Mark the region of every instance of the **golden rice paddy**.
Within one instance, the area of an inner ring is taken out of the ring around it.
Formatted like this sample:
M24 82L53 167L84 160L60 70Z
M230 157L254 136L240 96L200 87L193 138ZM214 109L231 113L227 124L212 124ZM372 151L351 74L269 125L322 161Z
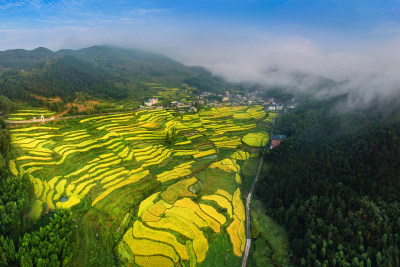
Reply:
M204 261L210 248L206 229L215 234L228 233L234 253L239 257L243 254L245 239L245 211L240 190L234 182L235 190L221 185L209 194L200 193L204 182L196 174L206 169L220 169L240 185L241 181L239 161L245 161L250 158L250 149L243 144L255 147L264 146L269 136L263 132L256 132L257 122L267 116L262 106L215 107L195 114L184 114L180 116L176 113L162 109L137 111L133 113L118 114L88 117L71 123L57 122L54 127L46 126L35 126L12 129L12 141L17 150L16 161L9 161L10 171L17 176L20 170L28 174L34 185L35 198L52 209L73 207L82 203L91 203L94 209L102 209L129 189L150 181L157 183L156 190L150 191L131 213L124 212L118 222L124 217L122 225L129 228L124 234L121 243L131 255L129 264L136 264L142 266L171 266L178 265L193 266ZM175 129L178 137L170 144L166 144L166 134ZM271 119L273 115L269 114L265 120ZM60 201L62 197L66 198L65 202Z

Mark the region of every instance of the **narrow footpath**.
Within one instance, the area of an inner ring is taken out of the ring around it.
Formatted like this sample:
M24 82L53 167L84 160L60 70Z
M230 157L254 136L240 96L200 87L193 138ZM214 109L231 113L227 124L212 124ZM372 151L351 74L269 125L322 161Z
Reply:
M68 119L78 118L82 117L99 116L103 116L117 114L122 114L131 112L136 113L134 112L139 111L142 109L137 109L137 110L117 111L115 112L101 113L86 115L88 114L81 115L77 115L65 117L56 117L61 114L59 114L54 117L54 119L49 118L45 118L44 121L40 120L41 119L31 120L15 121L4 119L4 121L8 124L23 124L40 123L44 123L54 121L60 121ZM145 110L154 110L150 108Z
M131 112L133 111L120 111L116 112L102 113L87 115L88 114L82 115L77 115L65 117L56 117L53 119L49 118L45 118L43 121L39 119L33 120L14 121L5 119L4 121L9 124L23 124L40 123L44 123L54 121L59 121L76 118L94 116L103 116L117 114L122 114Z

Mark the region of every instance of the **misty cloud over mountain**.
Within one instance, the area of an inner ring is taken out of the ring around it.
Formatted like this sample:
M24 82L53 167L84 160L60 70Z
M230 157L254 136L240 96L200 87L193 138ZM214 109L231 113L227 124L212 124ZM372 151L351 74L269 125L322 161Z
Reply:
M319 82L315 75L332 79L337 82L345 81L347 77L349 82L337 86L335 92L329 91L329 94L334 93L353 92L354 102L365 102L375 101L377 97L382 98L389 97L400 92L400 55L395 47L400 47L400 42L396 40L383 42L375 47L368 47L368 45L359 44L359 49L351 51L334 51L318 45L310 39L295 37L286 37L266 36L257 40L249 40L234 45L228 41L225 46L222 42L218 45L204 44L206 53L201 53L199 48L193 54L189 53L184 57L176 56L185 63L204 66L211 70L214 74L222 76L230 81L237 82L253 82L273 86L286 87L290 89L309 90ZM295 73L312 74L308 79L297 79ZM321 96L328 93L321 90L318 95Z
M38 1L35 5L25 0L13 5L0 4L4 24L0 29L0 50L19 48L32 49L41 46L56 50L65 48L76 49L98 45L112 45L128 48L137 48L162 53L189 66L198 65L208 68L213 74L221 76L232 82L247 82L307 90L313 89L316 81L314 76L320 76L340 82L348 78L349 82L342 85L337 91L352 91L359 101L373 101L377 96L382 97L391 96L399 91L400 77L400 38L399 5L397 1L389 0L384 2L365 1L361 4L357 1L348 1L341 3L334 1L282 1L282 3L263 3L256 1L243 5L239 2L213 2L216 6L206 1L190 6L167 6L162 2L144 3L140 4L126 1L120 1L111 5L108 1L96 1L97 12L93 12L91 4L77 1L55 1L50 4L45 1ZM301 79L293 78L296 73L311 74L310 79ZM270 72L276 65L279 72ZM319 95L330 94L332 90L328 92L320 92Z
M48 40L51 49L56 50L67 47L78 48L98 44L107 44L130 48L139 48L162 53L189 66L199 65L207 68L215 75L221 76L232 82L245 82L284 87L291 90L312 90L316 85L315 76L322 76L340 83L348 78L349 82L337 87L335 91L319 91L318 96L349 91L353 92L354 102L366 102L375 101L376 97L385 98L398 93L400 85L400 53L396 52L400 44L399 38L383 41L376 45L366 44L354 44L352 49L343 48L344 44L333 48L308 38L296 36L282 36L275 34L267 34L260 32L243 33L239 32L233 33L222 32L218 34L210 31L202 33L170 30L168 35L157 34L158 30L148 27L146 32L141 30L132 35L122 31L104 30L97 29L83 30L60 29L54 36L52 32L40 32L41 40ZM303 77L300 82L296 77L295 73L310 74L309 80ZM39 40L33 43L34 47L41 45ZM51 38L58 35L58 39ZM63 37L66 30L68 34Z

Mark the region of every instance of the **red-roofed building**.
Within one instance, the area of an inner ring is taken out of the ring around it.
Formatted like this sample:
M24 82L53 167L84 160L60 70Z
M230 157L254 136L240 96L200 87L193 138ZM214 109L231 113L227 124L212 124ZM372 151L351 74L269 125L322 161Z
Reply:
M279 145L283 140L287 139L287 136L285 135L273 135L271 140L271 144L270 149L271 149Z

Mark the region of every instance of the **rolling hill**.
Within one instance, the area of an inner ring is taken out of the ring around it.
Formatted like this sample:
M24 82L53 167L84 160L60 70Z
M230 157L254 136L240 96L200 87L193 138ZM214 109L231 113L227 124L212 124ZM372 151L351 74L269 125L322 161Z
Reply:
M75 92L85 92L93 96L117 99L122 99L128 96L140 97L146 83L155 83L170 87L181 87L182 83L186 83L201 90L214 91L221 91L232 87L232 85L215 76L202 67L188 67L163 55L137 50L119 48L107 46L93 46L93 47L76 50L69 50L65 49L54 52L46 48L40 47L30 51L21 49L9 50L0 52L0 86L2 94L14 100L29 100L31 93L45 97L54 97L59 96L66 102L72 101L75 97Z

